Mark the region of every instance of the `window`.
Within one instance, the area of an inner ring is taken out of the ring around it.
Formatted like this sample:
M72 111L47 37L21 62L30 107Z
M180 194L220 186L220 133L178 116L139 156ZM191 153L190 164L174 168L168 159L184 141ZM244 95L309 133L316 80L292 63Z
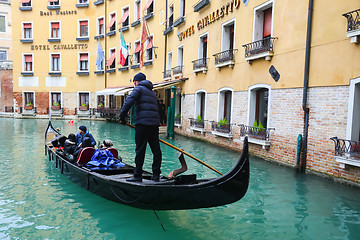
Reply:
M32 23L30 22L25 22L27 23L22 23L23 29L22 38L25 39L31 39L33 38L32 33Z
M59 39L60 37L60 22L50 22L50 39Z
M31 54L23 54L23 72L33 72L33 55Z
M83 110L88 110L89 106L89 94L87 91L86 93L80 92L79 95L79 107L83 107L87 108Z
M78 0L78 3L81 4L86 4L90 2L87 0Z
M172 52L168 52L167 57L167 71L171 71L172 67L172 54L173 56Z
M89 62L88 53L79 53L79 71L89 71Z
M50 54L50 72L60 72L61 70L60 54Z
M201 36L200 35L199 44L199 59L204 59L205 62L207 58L207 46L208 36L209 35L205 34Z
M134 64L139 64L140 62L140 39L138 42L137 40L134 44L135 49L134 54Z
M31 110L34 105L34 92L24 92L24 106L28 106L30 107L31 105Z
M174 22L174 4L173 4L169 6L169 12L168 23L168 27L172 27L172 26Z
M79 37L88 37L88 20L79 20Z
M122 17L119 22L120 23L122 24L122 27L126 27L129 26L129 7L126 7L122 9Z
M185 15L185 0L179 0L179 15L180 17L184 17Z
M49 4L49 6L60 6L60 0L48 0Z
M31 7L32 6L31 3L33 1L29 0L21 0L20 3L21 3L21 7Z
M109 23L107 27L111 33L112 30L113 31L117 30L116 29L116 13L112 13L110 14Z
M184 49L183 45L179 47L178 46L177 53L177 66L183 66L183 55Z
M147 0L147 3L144 9L145 11L146 9L146 15L150 14L154 12L154 0Z
M226 120L229 124L231 120L232 104L232 89L224 88L219 91L219 98L218 117L218 121L227 119Z
M145 61L152 61L153 59L153 37L151 34L151 37L150 35L146 41L145 45L146 47L145 52L146 50L145 57Z
M250 96L249 103L249 126L251 127L256 125L259 126L263 126L263 128L267 128L268 124L268 120L270 87L266 85L262 84L261 84L253 86L249 90L249 98ZM254 125L255 121L257 123Z
M235 21L233 19L232 21L227 23L223 25L222 30L222 40L221 51L223 52L229 50L233 50L234 48L234 25Z
M206 92L204 90L200 90L198 91L197 91L195 95L196 95L195 102L195 119L198 118L199 115L203 121L205 119L205 115L206 99Z
M3 50L0 50L0 61L6 61L7 59L7 51Z
M50 102L51 106L56 106L60 108L61 108L61 93L57 92L51 92L50 95Z
M116 48L112 48L114 49L110 49L109 54L110 57L108 61L106 66L110 69L114 69L116 66Z
M360 78L356 78L351 80L350 81L348 109L347 125L346 138L347 140L360 141L360 120L359 122L360 116Z
M98 95L97 98L97 106L100 107L105 107L105 96L103 95Z
M0 15L0 32L5 33L6 31L6 19L5 15Z
M273 2L267 2L254 9L254 30L253 35L254 33L253 40L254 42L260 40L271 37L272 27L272 10L273 10L272 6Z
M104 33L104 17L99 17L101 18L97 18L97 33L96 31L97 36L103 35Z
M134 6L134 21L136 21L140 19L141 17L141 0L136 0Z
M128 54L124 64L123 67L125 67L129 66L129 56L131 55ZM130 44L126 44L128 50L128 52L130 48ZM119 62L120 64L120 61Z

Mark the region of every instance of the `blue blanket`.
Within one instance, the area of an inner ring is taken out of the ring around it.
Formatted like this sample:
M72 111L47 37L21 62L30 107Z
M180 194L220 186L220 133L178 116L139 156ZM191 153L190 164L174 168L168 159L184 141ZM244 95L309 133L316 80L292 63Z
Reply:
M91 159L87 164L86 167L87 167L92 170L100 170L113 169L123 167L126 165L119 160L113 157L113 155L109 150L105 149L105 150L96 149Z

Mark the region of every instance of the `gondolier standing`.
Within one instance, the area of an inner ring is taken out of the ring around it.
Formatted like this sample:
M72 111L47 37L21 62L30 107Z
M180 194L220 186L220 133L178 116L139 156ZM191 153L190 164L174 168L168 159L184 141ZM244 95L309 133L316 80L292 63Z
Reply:
M153 154L152 172L153 171L152 181L159 181L159 177L161 172L160 168L161 168L162 155L159 142L159 130L160 122L158 110L158 104L156 95L152 90L154 85L148 80L146 80L146 76L142 73L138 73L134 77L133 81L135 86L131 94L127 97L120 113L120 121L122 124L126 124L125 117L133 104L135 107L135 114L136 118L135 123L136 129L135 136L136 150L135 163L136 165L133 177L126 180L132 182L142 182L142 176L144 160L147 143L148 142Z

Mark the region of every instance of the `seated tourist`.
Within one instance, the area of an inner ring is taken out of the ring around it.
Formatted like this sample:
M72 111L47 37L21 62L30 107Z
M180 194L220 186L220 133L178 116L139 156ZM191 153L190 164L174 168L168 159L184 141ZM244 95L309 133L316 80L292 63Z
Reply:
M92 141L90 137L84 137L83 141L78 145L73 155L74 155L74 159L78 159L77 158L82 149L86 148L87 147L92 147L94 146Z
M94 147L96 144L96 142L91 133L88 132L86 127L84 126L80 126L79 128L79 132L76 136L76 142L78 147L83 147L82 145L84 140L86 137L90 138L91 142L91 147Z
M100 145L100 148L101 150L109 148L113 146L113 142L111 140L107 139L102 142L104 143Z
M75 134L71 133L72 134L69 134L67 139L65 140L64 147L64 155L68 157L70 159L68 160L73 160L73 155L77 148L76 139L76 138Z

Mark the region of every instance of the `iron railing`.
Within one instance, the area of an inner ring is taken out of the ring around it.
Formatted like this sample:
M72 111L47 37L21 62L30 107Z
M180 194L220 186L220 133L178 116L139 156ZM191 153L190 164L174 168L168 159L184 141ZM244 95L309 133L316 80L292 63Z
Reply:
M265 37L267 38L250 43L243 45L243 46L245 49L245 57L248 57L259 54L261 53L270 51L271 53L273 50L273 44L276 39L279 39L276 37Z
M198 120L193 118L189 118L190 122L190 126L193 127L200 128L204 128L204 120Z
M96 113L99 113L101 117L103 117L107 119L118 119L120 114L121 108L107 108L101 107L103 108L99 108L95 109Z
M14 112L14 107L12 106L5 106L5 112Z
M172 70L171 69L169 70L165 70L167 71L163 72L164 78L171 78L172 74Z
M349 31L356 30L360 28L360 19L359 17L360 13L360 9L358 9L347 13L343 13L345 14L341 15L347 18L347 31Z
M270 137L270 132L273 130L275 130L275 128L263 128L247 126L242 124L239 125L240 129L240 135L243 136L247 135L248 136L252 138L256 138L262 140L269 141Z
M193 70L197 70L202 68L206 68L207 66L207 62L208 58L202 58L200 59L199 59L192 61L193 65Z
M236 50L237 52L237 49L230 49L219 53L217 53L213 55L215 58L215 65L221 64L225 62L232 61L234 61L234 55Z
M181 118L175 118L174 121L175 124L181 125Z
M183 73L183 66L177 66L173 68L172 67L172 71L173 75L178 75Z
M212 128L212 129L218 132L227 133L231 133L232 131L232 124L229 123L225 124L218 122L213 121L211 122Z
M334 141L335 147L335 156L346 156L360 158L360 141L356 141L350 140L340 139L336 137L329 138Z

